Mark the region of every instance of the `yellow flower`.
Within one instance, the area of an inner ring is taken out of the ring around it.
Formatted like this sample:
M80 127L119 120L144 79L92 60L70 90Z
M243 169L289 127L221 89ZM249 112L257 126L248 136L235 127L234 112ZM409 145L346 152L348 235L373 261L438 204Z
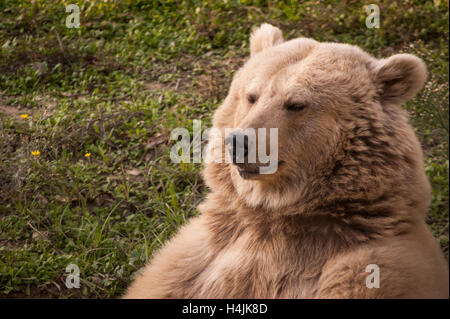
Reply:
M35 156L36 156L40 155L40 151L38 150L34 150L33 152L32 150L32 155Z
M27 114L23 114L19 116L24 119L28 118L29 115Z
M84 156L88 158L91 156L91 153L86 153Z

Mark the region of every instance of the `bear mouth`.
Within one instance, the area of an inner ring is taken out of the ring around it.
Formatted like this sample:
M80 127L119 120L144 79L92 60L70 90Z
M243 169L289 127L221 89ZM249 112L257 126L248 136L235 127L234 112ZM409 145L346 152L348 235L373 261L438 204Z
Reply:
M241 167L237 167L238 172L240 176L244 179L249 179L258 175L260 175L259 168L255 168L257 169L252 168L250 169Z
M237 166L237 170L242 179L249 179L254 178L260 175L262 175L260 172L260 167L258 166L254 166L250 167L246 166ZM278 164L278 169L283 163L284 165L284 161L279 161ZM271 174L265 174L268 175L273 175Z

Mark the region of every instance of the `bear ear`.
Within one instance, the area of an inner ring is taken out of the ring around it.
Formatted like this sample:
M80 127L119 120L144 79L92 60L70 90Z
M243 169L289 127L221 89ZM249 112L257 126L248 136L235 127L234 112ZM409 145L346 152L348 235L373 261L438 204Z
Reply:
M250 37L250 49L251 57L263 50L270 47L274 46L283 42L282 31L278 28L264 22L260 27L253 31Z
M374 70L377 84L382 102L393 103L402 103L412 98L422 87L426 79L427 75L426 67L422 60L413 55L407 54L398 54L385 59L379 60L376 64Z

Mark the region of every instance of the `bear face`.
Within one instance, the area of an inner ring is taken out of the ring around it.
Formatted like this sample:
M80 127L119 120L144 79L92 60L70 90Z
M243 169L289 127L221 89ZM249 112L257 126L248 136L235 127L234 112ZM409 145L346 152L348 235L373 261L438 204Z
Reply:
M426 77L426 67L420 59L408 54L398 54L386 59L378 60L355 46L336 43L320 43L312 39L300 38L284 42L280 30L265 23L252 34L250 40L251 56L242 68L236 72L227 97L214 115L213 126L223 132L227 128L278 129L278 168L274 174L257 174L254 169L256 164L211 163L204 166L204 177L207 184L212 190L221 193L235 193L247 206L286 211L293 206L297 213L300 205L305 211L328 207L338 211L350 210L348 205L367 207L366 203L377 204L388 201L399 210L407 210L413 207L423 213L428 206L430 188L423 169L422 153L419 142L409 124L406 112L401 109L401 104L415 95L422 86ZM405 193L411 200L400 203L405 197Z

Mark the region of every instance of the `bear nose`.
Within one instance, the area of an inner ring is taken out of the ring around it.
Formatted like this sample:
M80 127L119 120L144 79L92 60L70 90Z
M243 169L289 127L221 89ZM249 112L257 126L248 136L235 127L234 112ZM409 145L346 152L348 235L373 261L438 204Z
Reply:
M248 154L248 148L249 146L248 135L244 134L241 132L235 132L237 131L229 133L225 139L225 143L228 147L228 150L234 164L240 163L244 163L245 158Z

